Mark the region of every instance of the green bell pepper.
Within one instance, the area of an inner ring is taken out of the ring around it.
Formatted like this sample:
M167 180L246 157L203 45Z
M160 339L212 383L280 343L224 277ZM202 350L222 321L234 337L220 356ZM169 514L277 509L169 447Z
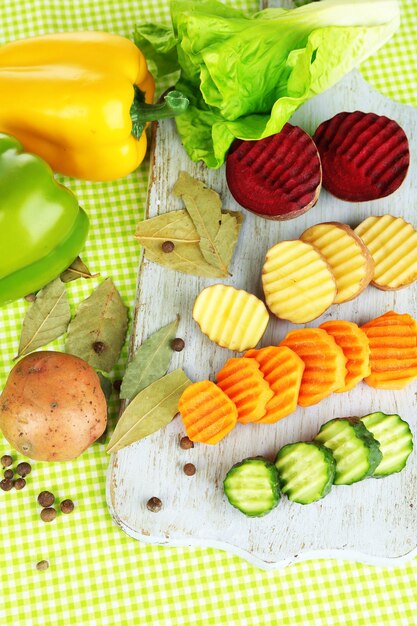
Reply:
M49 165L37 156L25 152L20 142L10 135L0 133L0 306L38 290L55 278L73 262L84 245L87 236L89 223L87 215L79 206L77 200L71 191L56 181Z

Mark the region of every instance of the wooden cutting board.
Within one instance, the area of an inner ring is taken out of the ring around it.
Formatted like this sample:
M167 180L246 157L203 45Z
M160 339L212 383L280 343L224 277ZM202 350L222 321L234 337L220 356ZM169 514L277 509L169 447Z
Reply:
M179 440L185 433L179 416L164 429L112 455L108 471L107 496L109 509L116 523L130 536L148 543L189 546L213 546L238 554L264 569L274 569L302 559L330 557L391 565L410 559L417 553L417 452L411 454L405 471L382 480L370 479L351 486L338 486L323 500L307 506L297 505L284 498L272 513L262 518L248 519L229 505L223 493L222 482L227 471L235 463L248 456L261 455L273 459L278 449L289 442L312 439L323 423L334 417L362 415L379 410L389 413L399 413L416 430L416 383L403 391L379 391L360 384L351 392L333 395L316 406L301 409L275 425L239 425L217 446L196 445L192 450L181 450ZM290 120L312 134L319 123L339 112L356 110L371 111L393 118L404 128L409 139L412 158L408 177L396 194L379 201L357 204L342 202L322 191L317 206L297 219L280 223L265 220L244 211L245 219L231 269L233 276L224 282L262 296L260 273L267 249L280 240L296 238L309 226L324 221L337 220L355 226L367 216L389 213L402 217L417 226L417 111L386 99L372 89L355 71L334 87L303 106ZM186 349L173 355L171 370L181 366L192 380L211 379L233 353L217 346L202 334L192 319L193 302L202 288L220 281L195 277L167 270L142 258L139 268L134 320L130 348L131 355L148 336L180 315L178 335L185 340ZM154 128L151 171L146 218L183 207L181 201L170 193L181 169L220 192L225 208L242 211L228 192L223 168L215 171L190 161L181 145L172 121L164 121ZM383 292L370 287L353 302L333 306L320 318L308 326L316 326L328 319L344 319L362 323L391 309L417 316L417 286L396 292ZM272 318L261 346L277 344L294 325ZM159 513L151 513L145 505L151 496L159 497L164 505ZM184 474L183 465L192 462L198 470L192 478Z

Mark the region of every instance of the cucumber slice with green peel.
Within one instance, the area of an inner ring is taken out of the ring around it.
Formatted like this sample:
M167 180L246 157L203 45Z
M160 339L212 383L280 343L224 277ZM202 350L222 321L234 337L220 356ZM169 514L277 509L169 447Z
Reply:
M270 512L278 503L280 499L280 492L277 469L273 463L261 457L248 458L234 465L228 472L224 480L224 492L230 503L233 506L249 517L260 517Z
M349 485L373 475L382 459L379 443L358 417L352 418L336 418L324 424L314 440L332 450L336 463L335 485Z
M360 418L365 426L379 442L382 455L382 460L374 472L373 477L384 477L399 472L405 467L407 460L413 449L413 437L409 425L396 414L389 415L382 412L376 412Z
M335 476L336 463L331 450L320 444L312 442L307 443L299 442L284 446L278 453L275 462L282 492L292 501L303 505L312 503L326 496L331 489Z

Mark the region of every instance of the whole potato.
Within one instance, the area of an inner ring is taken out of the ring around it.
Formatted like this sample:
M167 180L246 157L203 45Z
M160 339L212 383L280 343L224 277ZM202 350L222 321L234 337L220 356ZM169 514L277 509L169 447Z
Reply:
M33 459L47 461L67 461L77 457L105 431L107 420L107 406L97 373L87 362L75 356L63 353L46 351L33 353L20 360L11 371L0 399L0 428L10 444L23 454Z

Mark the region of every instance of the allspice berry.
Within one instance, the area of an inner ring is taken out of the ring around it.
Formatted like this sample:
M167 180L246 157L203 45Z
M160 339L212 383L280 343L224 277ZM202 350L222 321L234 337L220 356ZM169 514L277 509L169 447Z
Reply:
M71 513L74 509L74 504L72 500L68 499L65 500L60 503L60 508L62 512L62 513L67 514Z
M13 485L16 490L20 490L24 488L26 486L26 482L24 478L19 478L14 481Z
M156 497L153 497L148 500L147 505L148 510L152 512L158 512L160 511L162 507L162 503L160 499Z
M97 341L92 344L93 349L96 354L102 354L106 348L105 342Z
M180 447L185 450L189 449L194 448L194 443L190 439L188 436L185 436L181 438L180 443Z
M183 339L181 338L176 338L172 340L171 345L172 349L177 352L181 352L184 348L185 347L185 343Z
M55 498L53 494L52 493L47 491L42 491L38 496L37 500L39 504L43 507L51 507L54 502Z
M11 466L13 462L13 458L9 455L3 455L1 458L0 462L1 462L3 468Z
M0 481L0 488L4 491L10 491L13 487L13 483L11 479L2 479L4 480Z
M53 508L48 508L50 507L42 509L42 510L40 514L42 521L47 522L51 522L55 519L57 514L55 509Z
M48 569L49 567L49 562L46 560L40 560L36 565L36 569L42 571L44 571Z
M170 253L174 250L175 246L175 244L171 241L164 241L162 245L162 251L165 253Z
M22 477L24 477L31 473L31 469L32 469L30 464L26 462L22 462L17 465L16 469L16 473L18 474Z
M186 464L185 464L183 469L185 474L188 476L193 476L196 472L196 468L192 463L188 463Z
M13 471L12 469L8 469L4 471L4 478L8 479L12 479L14 475Z

